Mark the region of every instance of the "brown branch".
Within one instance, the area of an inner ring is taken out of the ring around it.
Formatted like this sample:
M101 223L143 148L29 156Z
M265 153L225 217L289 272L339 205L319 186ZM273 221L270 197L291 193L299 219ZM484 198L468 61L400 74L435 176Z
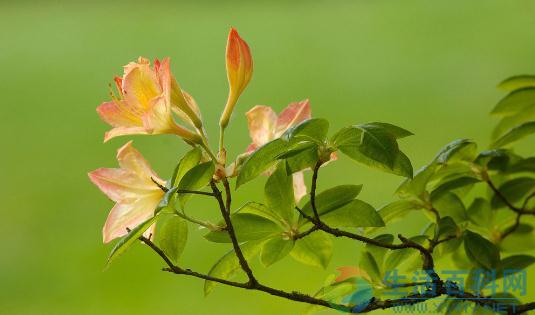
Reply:
M234 251L237 257L241 267L244 272L246 273L249 280L249 285L253 286L258 283L254 276L253 272L250 267L242 252L238 242L234 228L230 216L230 210L226 208L225 204L223 200L221 192L212 180L210 184L213 191L214 196L218 202L220 210L225 222L227 231L232 243Z
M225 189L226 203L225 205L228 213L232 212L231 211L231 204L232 202L231 191L229 183L226 177L223 177L222 181Z
M214 182L210 183L213 193L200 193L215 196L226 224L226 229L231 239L233 247L241 267L248 276L249 281L245 283L231 281L196 272L189 269L184 269L174 265L164 252L149 239L142 236L138 238L145 243L163 259L168 267L163 270L176 274L190 276L234 287L264 292L275 296L298 302L321 306L349 313L366 313L374 310L390 308L405 305L414 305L444 295L475 303L482 306L492 306L499 302L489 298L485 298L466 292L450 292L452 288L457 288L456 284L449 281L443 282L434 270L434 264L432 253L435 247L456 237L452 235L439 240L437 235L432 239L429 249L398 234L401 244L395 244L385 243L357 234L331 227L321 221L315 202L318 174L321 163L319 162L315 165L310 196L314 217L309 216L296 206L296 210L300 212L302 216L311 222L313 226L307 230L294 236L294 240L300 239L316 231L320 230L337 237L345 237L376 246L393 250L411 248L419 251L423 259L423 269L431 278L433 282L400 284L393 286L400 287L416 286L421 284L428 286L428 290L423 293L413 294L403 298L382 300L372 298L364 309L358 309L350 306L333 303L298 292L287 292L260 284L253 274L239 246L230 216L231 208L231 197L230 186L227 180L223 180L226 196L226 203L223 199L221 192ZM535 309L535 302L514 306L508 306L507 314L514 315ZM503 201L512 209L518 213L516 225L519 225L520 216L534 211L525 211L525 206L521 209L515 208L500 194ZM437 219L441 218L437 214Z
M315 220L319 223L320 223L320 218L316 205L316 198L315 198L317 186L317 182L319 170L322 164L322 160L319 160L315 165L313 170L312 181L311 189L310 194L310 200Z

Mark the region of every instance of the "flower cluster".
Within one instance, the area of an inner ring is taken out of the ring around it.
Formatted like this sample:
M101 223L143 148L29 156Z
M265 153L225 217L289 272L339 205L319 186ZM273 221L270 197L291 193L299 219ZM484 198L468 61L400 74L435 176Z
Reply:
M114 79L116 91L110 90L111 101L105 102L96 108L100 118L114 128L105 133L104 142L122 135L146 135L169 134L176 135L192 146L200 146L205 150L206 160L212 160L220 170L214 174L214 180L238 175L240 163L257 149L272 140L280 137L289 129L312 117L308 100L292 103L278 115L270 106L257 105L246 113L252 143L235 161L225 168L226 153L221 142L218 157L209 148L200 109L193 97L183 90L171 72L169 58L154 60L153 65L145 57L139 57L137 61L126 64L123 75ZM149 218L154 212L164 195L162 188L165 183L151 168L149 164L129 142L118 150L117 158L120 169L101 168L89 173L90 180L116 203L109 215L103 229L103 242L108 242L125 234ZM253 70L253 63L249 47L235 29L231 29L228 38L226 52L226 66L229 85L229 95L220 120L220 125L222 134L228 124L234 108L239 98L251 79ZM293 175L295 197L298 201L307 193L302 171ZM150 228L146 235L151 235L154 228ZM268 175L273 171L266 171Z

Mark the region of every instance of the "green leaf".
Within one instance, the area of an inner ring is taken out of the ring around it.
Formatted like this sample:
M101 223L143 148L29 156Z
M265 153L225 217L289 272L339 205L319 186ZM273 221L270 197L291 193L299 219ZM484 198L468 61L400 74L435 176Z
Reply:
M514 115L520 113L530 107L535 105L535 88L530 87L513 91L503 98L495 107L491 112L492 115L501 116L509 116Z
M396 193L402 197L416 196L417 197L421 196L426 190L427 185L437 169L437 165L433 163L433 164L428 165L421 168L412 179L407 179L397 188Z
M240 268L239 260L235 254L234 250L231 250L217 261L211 269L207 275L214 277L228 280L235 276L236 272L241 269ZM263 244L263 241L251 241L240 245L241 250L246 260L249 261L253 258L259 253L261 248ZM217 284L216 282L209 281L205 281L204 288L204 292L206 296L211 293Z
M215 171L215 165L211 162L207 162L195 166L185 173L178 186L178 189L183 190L198 190L204 188L211 181ZM187 201L191 198L191 194L178 194L179 203L183 209Z
M533 75L516 75L518 76L513 76L501 82L498 86L498 88L508 91L512 91L520 89L530 87L534 87L535 89L535 76Z
M482 198L476 198L469 207L467 211L468 217L470 222L478 226L484 227L488 229L492 229L494 225L494 213L491 209L490 204L486 199Z
M383 278L382 275L380 268L377 262L370 252L366 251L363 251L359 261L359 267L365 271L370 277L373 283L377 284L382 283Z
M276 237L267 241L264 245L262 249L261 256L260 256L262 264L267 267L271 266L271 265L285 257L291 252L294 246L294 242L291 240L286 240L280 237Z
M493 269L499 264L500 260L500 256L498 248L492 243L480 235L476 233L466 230L464 240L465 251L468 257L471 261L475 262L480 266L487 269Z
M397 142L393 136L383 128L378 125L370 124L363 124L354 126L362 131L359 150L362 154L371 159L386 165L391 169L393 168L396 157L399 150Z
M413 169L411 163L409 159L403 152L399 151L396 153L394 163L392 167L388 165L370 158L365 155L360 151L360 147L341 147L340 151L353 160L368 166L382 171L388 173L409 178L412 178L413 174Z
M532 225L521 223L517 229L506 238L500 242L500 249L505 252L516 253L524 253L532 250L535 246L535 230Z
M232 214L231 218L238 242L243 242L253 240L258 240L267 238L271 236L279 235L283 232L279 226L275 223L258 215L247 213L240 213ZM218 243L230 243L231 241L227 231L212 231L204 236L207 240Z
M187 222L181 217L174 215L164 220L163 224L159 227L157 235L157 241L160 247L167 256L175 263L177 263L185 247L187 241L188 233L188 226Z
M412 168L409 158L399 150L396 138L400 138L408 135L408 131L392 125L381 123L368 123L344 128L337 133L332 139L334 146L347 156L356 161L375 168L394 174L408 177L412 177Z
M370 125L378 126L393 136L397 139L399 139L414 135L413 133L407 130L397 126L387 123L378 122L374 122L369 124Z
M526 122L533 121L535 120L535 106L531 106L523 111L514 115L503 117L500 121L495 127L492 133L492 139L493 141L501 136L507 131L514 127L522 124Z
M281 138L287 141L295 139L312 141L319 144L323 144L326 138L328 131L329 127L329 123L326 119L314 118L306 120L295 126L289 129L283 134Z
M474 177L466 176L455 178L452 180L442 182L438 185L435 188L431 193L432 199L436 198L445 193L451 191L464 187L472 185L481 181L480 179Z
M406 262L419 255L418 251L410 248L395 250L390 252L386 258L384 265L384 272L390 272L396 270L402 263Z
M535 133L535 121L531 121L522 124L513 128L508 131L494 142L491 145L491 147L496 148L502 147L512 143L534 133Z
M340 207L327 212L321 215L321 220L325 223L332 227L381 227L385 225L382 219L376 210L369 204L360 200L355 199Z
M435 161L440 164L444 164L449 163L460 161L472 161L476 157L477 151L477 146L472 140L466 139L459 139L451 142L442 148L436 156Z
M270 168L278 161L277 157L291 149L288 143L279 138L266 144L258 149L249 156L240 169L236 184L237 188L255 178Z
M445 217L441 218L438 225L438 233L439 239L451 236L459 234L458 233L459 229L457 225L451 217Z
M280 163L274 173L267 180L264 191L267 205L270 210L278 214L286 222L290 224L293 223L295 202L293 187L293 178L287 174L286 165L285 163Z
M236 213L249 214L253 214L262 217L271 221L278 224L283 225L284 219L277 213L273 211L269 208L263 204L254 202L249 202L236 211Z
M301 239L296 241L293 249L290 254L295 260L304 264L326 269L332 257L332 252L333 248L332 241L329 235L321 231L316 231Z
M496 170L505 171L507 167L511 164L512 160L516 158L509 150L503 149L494 149L482 151L476 159L475 163L482 166L486 166L490 170Z
M519 177L508 181L499 186L498 190L510 203L515 204L521 206L524 197L530 195L535 192L535 178L527 177ZM492 198L491 204L493 209L504 207L505 205L501 198L495 194Z
M178 188L177 186L166 191L164 195L154 212L154 216L155 215L159 213L165 209L170 210L166 212L174 212L174 209L171 207L167 208L172 201L175 193Z
M171 183L170 188L175 187L181 180L186 173L200 162L202 155L201 148L195 147L184 155L184 156L175 168Z
M389 249L386 248L377 246L370 244L366 244L365 248L367 252L369 252L372 256L377 264L379 268L381 276L384 275L382 267L383 267L384 258ZM375 237L374 236L374 240L387 244L392 244L394 240L394 239L393 235L389 234L383 234Z
M318 153L318 147L314 144L313 146L294 155L286 158L287 170L287 174L289 175L309 168L313 168L317 162L319 158Z
M430 200L442 217L449 216L454 219L455 222L460 223L465 221L468 219L465 207L463 203L460 198L456 195L450 192L447 192L435 198Z
M507 173L535 173L535 157L528 157L530 158L522 159L513 163L509 169L507 169Z
M388 204L379 209L378 212L382 219L385 224L393 222L406 216L410 212L414 210L420 209L422 206L412 201L406 200L399 200ZM367 229L367 233L370 233L376 229Z
M120 239L116 244L108 257L106 268L108 268L113 261L118 257L127 251L150 226L156 221L157 215L155 215L132 229L129 233Z
M362 185L341 185L326 190L316 195L315 202L317 211L319 215L323 215L341 207L346 204L352 201L360 193L362 189ZM309 200L302 209L304 213L310 216L313 216L313 212L311 204ZM300 225L308 221L304 218L300 218Z

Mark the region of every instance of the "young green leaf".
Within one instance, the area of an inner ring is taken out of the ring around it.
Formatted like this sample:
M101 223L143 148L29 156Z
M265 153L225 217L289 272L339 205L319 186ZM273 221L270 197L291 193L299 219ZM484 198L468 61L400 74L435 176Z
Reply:
M326 190L316 195L315 201L316 207L318 214L322 215L339 208L348 203L352 201L360 193L362 189L362 185L341 185ZM309 200L305 205L302 210L306 214L313 217L313 212L311 204ZM300 224L303 224L308 221L304 218L300 218Z
M477 152L477 146L472 140L466 139L459 139L451 142L442 148L436 156L435 161L440 164L444 164L449 163L460 161L473 161L476 156Z
M288 176L285 163L280 163L274 173L267 180L264 191L267 205L270 210L277 213L281 217L289 224L293 223L294 217L295 197L294 199L293 182L292 177Z
M230 279L235 276L236 272L240 269L239 261L235 254L234 250L231 250L217 261L211 269L207 275L218 278L226 279ZM250 261L253 258L259 253L264 242L265 241L251 241L240 245L241 250L246 260ZM213 290L217 283L212 281L206 280L204 286L204 291L205 295L210 294Z
M404 198L414 196L419 198L426 190L427 185L430 180L434 174L437 168L436 164L432 163L432 164L422 167L416 174L413 178L407 178L397 189L395 193Z
M526 122L520 125L513 128L508 131L494 142L490 146L494 148L499 148L508 145L534 133L535 133L535 121L529 121L531 122Z
M464 240L465 251L467 255L470 260L477 263L481 267L488 269L493 269L499 264L500 260L500 254L498 248L492 243L480 235L476 233L467 230L465 233Z
M132 229L129 233L121 238L116 244L108 257L106 268L108 268L113 261L118 257L127 251L138 239L157 219L157 214Z
M291 240L286 240L280 237L274 237L266 242L263 247L260 258L263 265L267 267L271 266L271 265L285 257L291 252L294 246L294 242Z
M174 215L165 220L159 229L157 235L157 242L165 254L175 263L177 263L185 247L187 241L188 233L188 226L187 222L181 217Z
M332 257L333 244L330 236L322 231L316 231L301 239L296 241L293 249L290 254L295 260L304 264L326 269Z
M270 168L278 161L277 157L293 148L288 143L279 138L266 144L258 149L249 156L240 169L236 184L237 188L255 178Z
M533 75L516 75L518 76L513 76L502 81L498 86L498 88L508 91L512 91L520 89L530 87L534 87L535 89L535 76Z
M243 242L247 241L264 239L272 236L279 235L283 232L279 226L273 222L260 216L253 214L240 212L232 215L231 219L238 241ZM218 243L230 243L231 241L226 230L220 231L212 231L204 236L207 240Z
M299 140L311 141L319 144L323 144L327 136L328 131L329 127L329 123L326 119L314 118L306 120L299 124L289 129L283 134L281 138L287 141L294 140L294 139Z
M501 116L509 116L514 115L520 113L529 107L535 105L535 88L527 87L528 88L519 89L514 91L510 93L501 100L500 101L491 112L492 115Z
M335 227L381 227L385 225L382 219L376 210L372 206L367 203L357 199L355 199L344 205L331 211L325 212L321 215L321 220L330 226Z
M181 180L178 185L179 190L198 190L204 188L211 181L215 171L215 165L211 162L207 162L198 165L192 168L186 172ZM193 195L189 194L178 194L179 203L182 208L184 207L187 201Z
M176 167L173 175L170 187L175 187L181 180L184 175L191 169L199 163L202 156L201 148L196 147L191 150L185 154Z
M514 115L503 117L493 130L491 139L494 141L500 137L509 130L514 127L530 121L535 121L535 106L530 106L523 111Z

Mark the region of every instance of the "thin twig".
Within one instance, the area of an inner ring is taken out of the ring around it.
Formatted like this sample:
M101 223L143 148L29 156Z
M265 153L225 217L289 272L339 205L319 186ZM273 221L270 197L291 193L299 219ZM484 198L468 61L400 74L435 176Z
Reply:
M233 224L230 218L230 214L226 207L222 197L221 191L218 188L216 184L212 181L210 184L213 191L214 195L217 200L220 210L225 222L227 231L232 243L234 251L237 257L241 267L243 271L247 274L249 281L249 285L253 286L258 283L249 265L242 252L237 239Z

